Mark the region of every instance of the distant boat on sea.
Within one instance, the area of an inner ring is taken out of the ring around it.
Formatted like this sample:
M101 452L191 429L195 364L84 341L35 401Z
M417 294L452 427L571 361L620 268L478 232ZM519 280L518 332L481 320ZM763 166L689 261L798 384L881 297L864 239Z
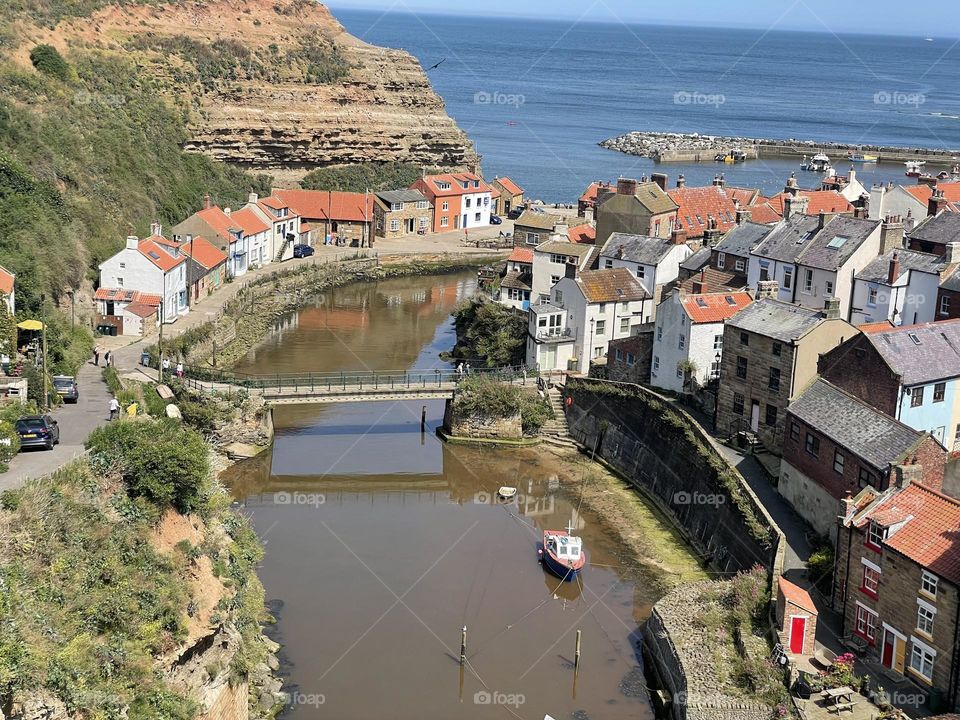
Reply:
M926 164L925 161L906 161L905 164L906 169L905 173L906 177L910 177L915 178L920 177L923 173L923 166Z
M832 168L829 157L822 153L815 154L808 162L805 155L803 161L800 166L800 170L828 173Z
M867 163L874 163L878 161L878 156L874 155L867 154L861 153L850 153L848 157L850 162Z

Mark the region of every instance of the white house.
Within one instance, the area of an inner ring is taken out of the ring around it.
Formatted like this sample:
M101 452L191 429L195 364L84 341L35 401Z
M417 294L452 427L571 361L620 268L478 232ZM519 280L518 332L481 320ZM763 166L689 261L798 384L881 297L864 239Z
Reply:
M551 239L534 248L533 259L532 297L534 302L548 299L555 284L561 279L567 276L574 276L589 269L595 250L594 246L569 242L567 235L552 235Z
M895 325L909 325L934 321L941 274L948 265L960 261L960 257L947 257L906 249L895 249L875 259L855 275L851 323L856 325L875 322L889 321Z
M272 224L264 219L251 207L244 207L231 213L230 217L234 225L240 229L247 254L247 264L249 268L258 267L269 263L273 259L270 254L272 234Z
M588 359L604 357L610 340L631 336L652 312L652 299L649 293L630 272L622 268L585 271L574 277L563 277L553 287L547 307L531 306L528 325L527 364L548 371L568 368L566 360L575 359L582 372L588 369Z
M806 215L803 211L807 202L804 196L785 199L785 216L751 252L747 275L748 287L756 289L761 281L776 281L779 285L778 299L784 302L797 303L812 309L823 309L827 299L835 297L840 300L840 317L850 317L854 274L879 255L881 246L881 221L839 215Z
M260 199L252 192L244 209L249 209L258 215L260 219L269 225L267 248L267 259L263 262L279 262L293 258L293 247L300 237L300 216L293 211L288 204L275 195Z
M525 311L529 309L531 297L534 252L532 248L515 247L507 259L505 271L500 282L499 293L497 297L498 302L509 307Z
M882 219L892 215L903 217L907 232L913 229L914 224L918 223L926 217L928 208L926 202L917 197L916 190L910 191L903 186L891 184L874 184L869 191L868 214L869 219Z
M186 257L175 243L158 235L141 240L134 236L127 237L125 248L100 265L100 288L108 290L130 290L161 297L161 320L165 323L175 322L178 317L189 312L186 271Z
M204 199L204 207L172 228L173 239L180 243L187 243L198 237L203 237L215 245L219 250L227 255L228 259L226 267L228 276L239 277L245 274L250 267L249 243L239 222L233 219L231 209L212 205L208 194Z
M657 308L650 381L653 386L680 393L684 391L687 379L694 379L703 387L711 377L718 377L722 353L724 321L752 302L751 294L744 292L697 294L685 294L674 290Z
M686 243L686 235L681 231L674 230L669 238L613 233L601 249L599 263L600 269L625 268L636 277L647 292L658 302L664 286L678 279L681 264L694 253ZM644 321L650 321L655 311L654 305L650 304L650 314Z

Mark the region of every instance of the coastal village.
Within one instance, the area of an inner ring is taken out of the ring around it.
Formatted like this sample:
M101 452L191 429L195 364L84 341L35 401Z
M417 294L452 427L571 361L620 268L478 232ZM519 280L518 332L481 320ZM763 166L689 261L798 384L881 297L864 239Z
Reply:
M424 70L411 52L379 48L349 35L325 6L288 0L266 5L211 3L109 7L31 25L28 77L9 83L12 91L66 99L77 136L59 126L54 144L96 154L111 133L82 114L161 118L102 161L119 168L138 144L158 156L107 183L76 168L96 165L89 153L68 168L0 157L0 214L26 226L0 246L0 720L260 720L347 717L655 718L659 720L960 720L960 164L949 150L642 131L595 143L606 151L647 158L648 174L586 176L570 197L537 197L532 175L483 173L481 156L430 85L447 58ZM113 43L138 58L124 73L155 72L158 86L88 93L121 67L72 55ZM796 167L763 188L729 180L743 164L767 159ZM520 105L523 98L479 90L474 105ZM168 116L138 93L183 95ZM898 183L866 180L878 163L897 170ZM41 124L9 122L23 148ZM89 184L104 204L70 194ZM38 232L28 219L55 217Z

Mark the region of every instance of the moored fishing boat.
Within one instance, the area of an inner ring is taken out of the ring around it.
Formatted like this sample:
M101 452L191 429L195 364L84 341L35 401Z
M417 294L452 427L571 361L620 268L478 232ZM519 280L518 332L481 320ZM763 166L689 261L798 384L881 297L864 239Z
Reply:
M540 557L545 567L553 574L565 581L572 581L585 565L586 557L581 538L570 535L568 531L546 530L543 533L543 544L539 551Z
M905 175L907 177L919 178L923 173L923 166L925 165L925 161L908 161L904 163L906 168Z

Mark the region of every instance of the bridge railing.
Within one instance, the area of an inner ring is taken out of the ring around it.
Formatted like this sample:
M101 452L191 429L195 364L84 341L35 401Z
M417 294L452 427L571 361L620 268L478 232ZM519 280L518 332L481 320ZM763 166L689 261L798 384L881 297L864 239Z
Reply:
M281 373L258 375L215 370L210 368L184 367L184 382L195 389L204 390L216 390L219 384L225 391L243 387L252 390L295 393L363 391L442 388L459 382L469 376L481 376L517 384L535 383L538 374L522 366L498 368L472 368L468 371L461 372L453 368L436 368L401 370L371 370L285 374Z

